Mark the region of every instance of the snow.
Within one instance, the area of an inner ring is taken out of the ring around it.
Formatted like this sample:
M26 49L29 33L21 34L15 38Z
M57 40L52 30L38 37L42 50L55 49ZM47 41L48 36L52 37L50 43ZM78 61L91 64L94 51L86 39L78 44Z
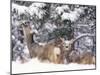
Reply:
M46 6L46 4L42 3L32 3L30 7L37 7L41 8Z
M29 54L29 52L27 46L25 46L23 51L24 51L25 54Z
M41 19L43 14L45 14L45 11L41 10L40 8L44 7L46 5L43 3L33 3L29 6L28 10L29 9L28 11L32 17L34 14L39 15L37 16Z
M12 37L13 41L15 38L15 36L13 34Z
M67 19L72 21L73 22L77 20L79 18L80 14L84 13L84 9L80 8L76 9L74 11L70 11L68 14L68 12L64 12L61 16L62 20L63 20Z
M69 9L68 5L62 5L64 6L57 7L56 10L58 14L62 14L60 13L64 12L64 10L69 10Z
M92 38L91 40L89 37L85 37L86 41L85 39L85 44L88 46L92 46L93 44Z
M29 13L31 16L38 15L35 17L39 17L37 18L41 19L45 13L45 10L41 10L41 8L45 7L47 5L43 3L32 3L29 7L18 5L14 3L12 3L12 10L13 12L13 8L14 10L15 8L18 13L18 14ZM80 14L81 14L85 11L84 10L83 8L75 8L74 11L70 11L69 8L69 6L67 5L62 5L64 6L57 7L56 10L57 14L61 15L62 20L69 19L67 20L75 21L79 18ZM68 12L65 12L66 9ZM63 13L62 15L60 14Z
M66 64L55 64L47 62L43 63L42 63L36 58L32 59L28 62L23 64L22 64L18 62L12 62L12 72L13 74L22 73L26 73L39 72L53 71L58 71L69 70L73 70L86 69L94 69L95 67L95 65L83 65L74 63Z
M46 29L51 32L55 29L57 28L57 26L53 24L47 23L45 23L45 29Z
M84 9L86 9L81 7L77 9L76 7L74 11L78 11L76 12L80 14L83 13L84 13Z
M46 5L43 3L34 3L28 7L19 5L14 3L12 3L12 12L14 9L19 13L17 14L22 14L29 13L32 17L35 13L35 15L39 15L37 16L41 19L43 15L44 13L45 15L45 11L41 10L40 8L44 7Z
M62 17L61 15L62 19L62 20L69 19L67 20L76 21L78 19L79 15L79 13L78 15L76 11L68 13L63 13Z
M25 54L26 55L28 56L24 59L27 59L28 58L28 62L22 64L20 61L20 57L19 59L18 57L16 63L14 60L12 63L12 72L13 74L18 73L23 73L38 72L53 71L69 70L73 70L86 69L91 69L95 68L95 65L86 65L74 63L66 64L54 64L47 61L45 62L40 62L37 58L29 59L28 57L29 53L27 46L26 45L24 50L23 50ZM46 11L40 8L45 7L46 4L42 3L31 3L33 4L28 7L19 5L12 3L12 12L15 9L18 14L18 15L23 14L25 14L27 11L31 16L31 17L33 16L37 18L37 16L40 20L42 18ZM77 20L80 16L80 14L84 13L84 9L82 8L75 8L74 11L71 11L68 6L69 5L64 5L60 7L57 7L56 10L57 14L61 15L62 20L71 20L73 22ZM55 29L57 28L56 25L48 23L47 23L43 26L45 26L45 29L49 30L51 32ZM35 28L34 30L34 25L32 25L33 27L32 26L33 31L32 29L31 33L35 32L36 34L40 34L39 33ZM91 38L90 41L88 37L87 40L89 41L86 41L86 44L91 46L92 45ZM20 25L20 22L16 20L14 22L12 21L14 26L15 24L16 26ZM60 52L59 48L55 48L54 51L54 53L59 54L60 54ZM68 45L70 44L70 41L66 40L68 41L65 41L65 44ZM43 46L47 43L40 43L38 44ZM12 35L12 39L15 39L15 37L16 36ZM13 18L17 18L16 14L15 16L14 14ZM17 41L18 46L20 43L20 41ZM33 38L35 37L36 38L34 35ZM55 16L57 15L52 15Z
M38 8L33 6L34 5L30 5L29 7L29 11L30 15L33 15L34 13L38 13L39 8L38 10Z
M26 12L27 10L28 12L28 7L15 4L16 3L12 3L12 12L14 8L15 10L16 8L16 12L17 10L19 14L22 14Z
M32 33L38 34L38 29L37 31L34 27L34 29L29 32Z

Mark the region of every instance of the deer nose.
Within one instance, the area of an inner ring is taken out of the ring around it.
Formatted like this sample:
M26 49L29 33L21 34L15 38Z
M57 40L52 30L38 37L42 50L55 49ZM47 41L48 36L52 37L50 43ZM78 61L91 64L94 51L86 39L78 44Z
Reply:
M68 48L68 46L64 46L67 48Z

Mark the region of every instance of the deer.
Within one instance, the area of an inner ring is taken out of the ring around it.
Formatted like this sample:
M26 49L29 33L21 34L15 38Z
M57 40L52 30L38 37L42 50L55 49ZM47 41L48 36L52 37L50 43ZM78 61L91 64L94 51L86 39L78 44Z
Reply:
M85 64L95 64L95 56L91 54L93 53L89 52L91 53L87 52L80 55L80 54L76 52L78 51L73 50L73 46L75 42L83 37L89 36L88 37L94 36L95 35L88 34L84 34L81 36L79 36L73 39L67 41L67 43L65 43L63 38L60 37L51 42L51 41L45 44L44 46L40 45L34 41L36 40L33 39L33 36L37 33L32 32L32 30L30 26L23 23L22 26L24 34L24 38L28 48L29 52L29 54L31 58L38 57L38 59L42 62L46 60L53 63L58 64L62 64L66 63L63 61L66 60L68 64L69 63L74 62L74 63Z
M72 63L85 64L95 64L96 63L95 60L96 57L95 56L92 52L93 51L89 51L87 50L82 53L81 54L78 50L74 50L73 48L73 44L74 46L75 42L78 42L76 41L84 37L91 37L95 35L93 34L94 35L90 34L84 34L82 35L77 37L68 41L67 41L66 45L66 49L63 51L65 51L64 54L65 52L65 57L68 63Z
M74 50L69 54L69 62L72 63L85 64L95 64L96 63L95 60L96 57L95 56L91 51L88 51L88 50L81 53L79 51L75 50Z
M63 57L64 59L62 52L63 54L63 49L60 48L63 46L64 40L65 39L61 38L60 37L51 42L51 41L47 43L45 43L47 44L43 46L38 44L38 42L37 44L33 38L34 34L35 35L34 31L32 34L31 30L32 30L30 26L25 24L26 23L22 23L21 25L23 29L24 37L25 41L29 51L30 58L33 58L38 57L38 59L42 62L46 60L53 63L58 64L63 64L64 62L63 61Z
M83 52L80 56L80 61L77 63L82 64L95 64L96 62L95 63L95 58L96 58L94 54L93 56L93 53L89 51L87 51Z

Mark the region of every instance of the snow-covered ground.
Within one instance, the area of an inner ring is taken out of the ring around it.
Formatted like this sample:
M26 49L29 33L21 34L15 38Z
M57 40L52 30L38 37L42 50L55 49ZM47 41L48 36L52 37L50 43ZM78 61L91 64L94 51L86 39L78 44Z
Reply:
M73 70L86 69L95 69L95 65L83 65L74 63L66 64L55 64L47 62L45 63L41 63L37 58L33 58L35 59L32 59L28 62L23 64L16 62L12 62L12 72L13 74L22 73L26 73L39 72L53 71L58 71L69 70Z

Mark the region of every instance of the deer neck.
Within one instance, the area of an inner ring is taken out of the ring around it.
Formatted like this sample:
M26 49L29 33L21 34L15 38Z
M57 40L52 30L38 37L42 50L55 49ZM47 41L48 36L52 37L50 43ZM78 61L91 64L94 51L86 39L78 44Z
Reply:
M24 39L26 43L29 50L31 49L33 41L33 35L34 34L30 33L30 29L29 26L25 27L26 26L22 26L23 28L24 35Z

